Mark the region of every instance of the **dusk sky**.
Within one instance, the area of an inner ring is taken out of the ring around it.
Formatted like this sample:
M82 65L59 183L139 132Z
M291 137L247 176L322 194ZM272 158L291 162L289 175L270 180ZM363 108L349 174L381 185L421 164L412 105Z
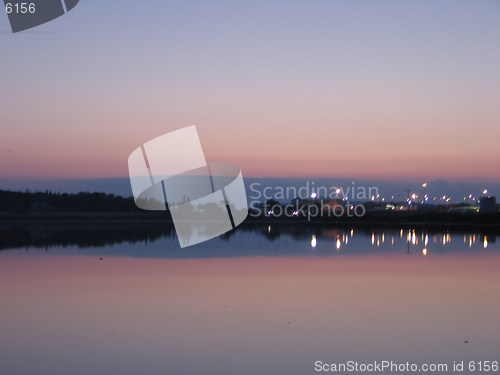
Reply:
M223 1L111 1L81 0L77 7L59 19L28 31L12 35L5 12L0 12L0 39L2 67L0 71L0 178L82 178L127 176L127 155L144 142L175 129L196 123L208 161L225 161L239 165L246 177L329 177L427 180L434 178L452 180L500 182L500 1Z

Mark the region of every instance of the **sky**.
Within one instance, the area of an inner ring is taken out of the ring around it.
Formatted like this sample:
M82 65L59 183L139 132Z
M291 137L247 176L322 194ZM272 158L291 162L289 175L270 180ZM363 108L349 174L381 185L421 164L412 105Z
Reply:
M0 13L0 45L2 68L0 72L0 179L127 177L127 157L138 145L170 131L196 123L207 160L239 164L245 177L328 177L423 181L433 179L500 183L500 2L496 1L199 1L112 1L82 0L71 12L43 26L12 35L6 14Z

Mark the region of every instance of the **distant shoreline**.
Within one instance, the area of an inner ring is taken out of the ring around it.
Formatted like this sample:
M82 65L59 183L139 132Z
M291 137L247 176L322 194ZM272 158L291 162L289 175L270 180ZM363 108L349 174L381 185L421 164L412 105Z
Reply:
M443 227L470 228L477 227L495 229L500 233L500 213L476 214L472 215L456 213L386 213L378 213L376 214L368 214L364 217L358 218L323 218L307 220L306 218L249 217L243 222L247 224L270 224L312 226L320 225L351 226L405 227L409 226L416 227L431 227L436 228ZM149 222L174 224L168 212L62 212L0 212L0 224L29 223L59 223L63 222L72 223L83 222L87 223L94 222L114 222L118 223Z
M363 215L353 215L351 211L345 208L345 202L336 200L331 201L327 211L323 210L323 201L309 200L304 202L297 202L296 206L284 206L275 201L269 201L255 208L250 208L245 224L252 225L265 225L276 224L293 227L313 227L318 225L331 226L367 226L386 227L467 228L485 228L500 232L500 213L497 206L495 211L478 212L474 207L456 205L455 211L446 206L424 205L420 210L416 205L397 208L395 202L390 210L383 204L369 201L363 204ZM139 209L132 198L126 198L100 193L59 194L47 192L42 193L0 191L0 224L21 223L81 223L103 222L112 223L143 222L166 223L173 227L170 211L148 211ZM343 215L335 215L337 208L343 208ZM322 210L322 215L312 215Z

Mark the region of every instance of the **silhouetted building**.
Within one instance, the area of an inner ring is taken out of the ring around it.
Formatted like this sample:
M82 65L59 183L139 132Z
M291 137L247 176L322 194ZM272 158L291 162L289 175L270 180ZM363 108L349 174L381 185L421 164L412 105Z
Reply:
M480 200L480 212L483 213L491 212L495 212L497 211L496 204L496 197L492 196L488 196L490 197L482 197Z

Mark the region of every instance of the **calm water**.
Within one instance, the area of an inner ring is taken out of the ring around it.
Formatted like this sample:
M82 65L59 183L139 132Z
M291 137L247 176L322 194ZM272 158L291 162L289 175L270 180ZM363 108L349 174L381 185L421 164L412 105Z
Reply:
M171 228L151 223L117 224L102 223L63 225L0 225L0 374L314 374L314 362L383 361L451 364L455 361L499 360L500 334L500 238L496 233L441 230L314 227L291 227L276 225L246 226L226 236L193 247L181 249Z

